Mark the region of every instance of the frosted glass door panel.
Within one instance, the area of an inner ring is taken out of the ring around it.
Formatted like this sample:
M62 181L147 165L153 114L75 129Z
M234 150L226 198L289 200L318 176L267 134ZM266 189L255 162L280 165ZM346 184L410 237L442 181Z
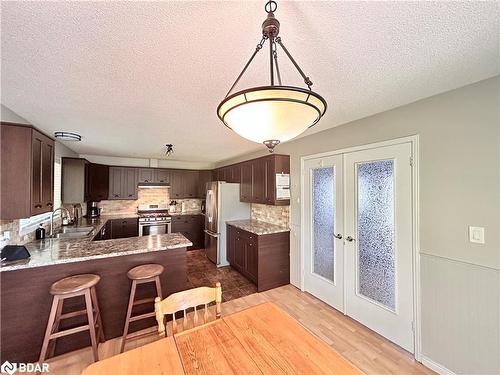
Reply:
M334 246L335 240L334 234L335 216L335 167L328 167L326 168L318 168L312 170L312 217L313 251L313 273L321 276L333 282L334 280L335 258L335 250Z
M395 259L394 236L394 160L383 160L357 164L357 184L358 190L357 194L358 200L357 204L358 252L358 293L382 304L391 310L395 310Z

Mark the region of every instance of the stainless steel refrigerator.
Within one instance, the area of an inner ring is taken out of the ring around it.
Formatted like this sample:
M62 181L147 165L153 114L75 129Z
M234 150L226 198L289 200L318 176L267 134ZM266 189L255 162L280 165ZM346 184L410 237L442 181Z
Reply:
M224 266L229 265L226 254L226 221L249 219L251 210L249 203L240 202L240 185L237 183L229 183L219 181L207 183L206 198L205 230L205 250L207 258L218 266Z

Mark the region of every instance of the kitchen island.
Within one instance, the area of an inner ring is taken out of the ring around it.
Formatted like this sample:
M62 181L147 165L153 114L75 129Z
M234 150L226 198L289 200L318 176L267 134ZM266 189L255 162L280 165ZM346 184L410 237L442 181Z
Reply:
M160 278L164 297L172 293L186 289L186 248L193 244L180 233L158 235L107 240L93 242L90 237L81 239L48 239L41 241L34 241L26 245L32 257L27 262L0 267L1 289L1 324L0 328L1 350L1 362L8 360L12 362L33 362L38 360L52 301L49 290L52 283L65 277L78 274L91 273L99 275L101 279L96 287L106 340L121 336L126 314L131 282L127 277L127 271L136 266L148 263L155 263L163 265L165 269ZM91 345L88 332L82 332L57 339L55 355L57 355ZM137 291L136 299L154 296L155 292L153 284L140 285ZM87 323L82 315L61 322L61 330ZM156 319L152 318L132 323L131 332L156 325ZM64 312L83 308L84 302L83 298L75 298L65 303ZM134 314L138 314L153 310L152 304L137 305Z

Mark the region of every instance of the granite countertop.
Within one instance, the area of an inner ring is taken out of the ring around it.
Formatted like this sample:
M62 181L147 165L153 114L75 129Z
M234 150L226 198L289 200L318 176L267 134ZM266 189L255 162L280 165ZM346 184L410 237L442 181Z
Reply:
M291 230L287 227L282 226L261 221L253 220L247 219L249 220L245 220L227 221L226 223L233 226L258 235L274 234L275 233L288 232Z
M103 258L158 251L167 250L191 246L192 242L179 233L166 234L147 236L105 240L96 241L92 241L94 234L98 232L107 221L114 218L129 218L135 215L108 215L93 219L82 218L76 226L93 226L95 229L91 235L81 238L48 238L44 240L33 241L25 245L32 256L27 260L13 263L6 265L0 266L0 272L74 262L78 262Z
M191 215L206 215L199 210L195 210L195 211L176 212L169 212L169 215L174 216Z

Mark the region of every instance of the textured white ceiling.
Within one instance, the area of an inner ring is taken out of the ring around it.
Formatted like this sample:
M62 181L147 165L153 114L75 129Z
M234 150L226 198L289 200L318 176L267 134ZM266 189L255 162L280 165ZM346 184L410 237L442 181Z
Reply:
M221 124L216 115L216 108L260 39L260 25L265 17L263 2L25 2L1 2L1 102L40 128L50 133L57 130L75 131L83 135L82 143L68 145L79 153L118 156L161 158L164 143L173 143L175 147L174 159L215 162L264 147L240 138ZM313 88L327 99L329 107L321 122L304 134L322 130L496 75L500 73L499 42L500 29L498 2L286 2L280 1L276 16L281 22L281 35L285 44L314 83ZM268 82L268 51L263 49L238 88ZM301 79L281 53L280 62L284 83L302 85Z

